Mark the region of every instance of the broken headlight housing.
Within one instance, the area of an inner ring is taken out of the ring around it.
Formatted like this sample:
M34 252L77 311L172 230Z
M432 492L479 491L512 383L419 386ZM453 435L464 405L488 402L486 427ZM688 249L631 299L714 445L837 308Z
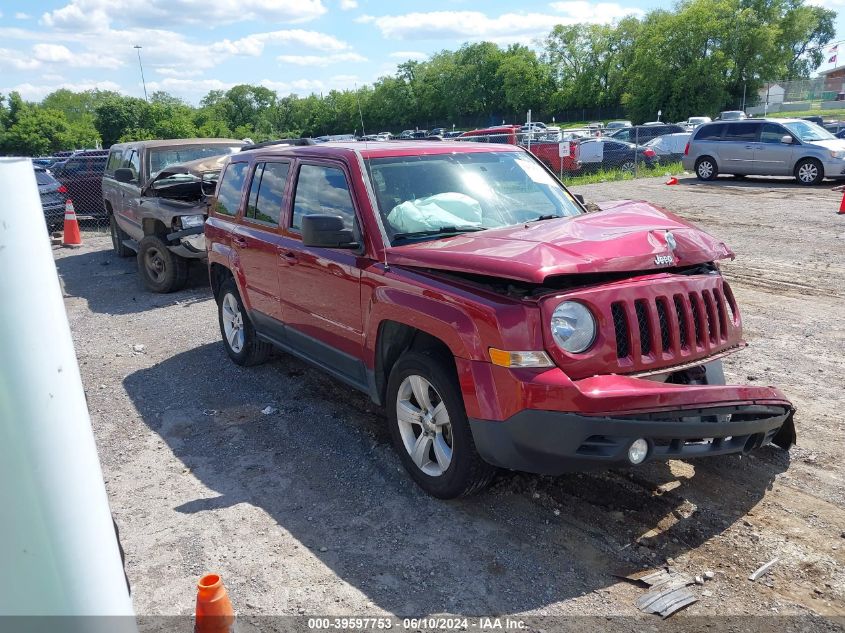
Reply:
M565 351L571 353L580 353L588 350L595 340L597 331L595 318L590 310L581 303L573 301L563 301L553 312L550 325L553 338L556 344Z
M185 216L181 216L178 218L182 229L192 228L197 227L203 226L205 219L205 215L187 215Z

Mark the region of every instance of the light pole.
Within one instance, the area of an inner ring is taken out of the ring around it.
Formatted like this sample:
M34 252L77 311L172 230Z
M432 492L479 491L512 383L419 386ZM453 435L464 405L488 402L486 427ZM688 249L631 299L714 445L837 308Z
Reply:
M145 101L148 101L147 93L146 88L141 57L140 51L143 47L140 45L134 45L134 47L137 51L138 58L142 81L144 92L145 97Z

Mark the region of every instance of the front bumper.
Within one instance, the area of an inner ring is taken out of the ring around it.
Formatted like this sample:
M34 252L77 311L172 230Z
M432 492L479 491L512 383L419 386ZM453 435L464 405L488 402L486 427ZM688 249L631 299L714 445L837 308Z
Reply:
M677 459L748 452L771 442L787 450L796 441L793 420L794 409L789 405L768 403L715 407L613 417L593 416L554 411L525 409L503 421L470 420L474 442L480 455L491 464L509 469L553 475L569 472L631 465L627 456L629 447L636 439L643 438L650 444L646 461Z
M207 257L205 236L203 226L199 226L181 230L171 233L167 237L168 241L178 243L170 246L169 249L176 254L188 259L203 259Z

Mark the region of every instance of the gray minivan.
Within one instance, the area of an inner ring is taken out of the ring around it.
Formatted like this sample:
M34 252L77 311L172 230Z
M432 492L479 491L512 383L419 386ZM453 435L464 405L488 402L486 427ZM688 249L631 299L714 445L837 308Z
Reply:
M736 121L718 121L702 125L693 134L682 161L685 170L694 170L700 180L714 180L719 173L738 176L751 175L793 176L802 185L816 185L826 178L845 178L845 140L838 139L825 129L809 121L798 119L748 119Z

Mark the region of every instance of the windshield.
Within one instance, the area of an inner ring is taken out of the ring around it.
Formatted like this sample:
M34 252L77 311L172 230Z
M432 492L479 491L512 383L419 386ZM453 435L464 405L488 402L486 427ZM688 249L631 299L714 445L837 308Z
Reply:
M807 142L836 139L835 136L820 126L810 121L795 121L782 124L786 127L802 141Z
M367 165L383 222L393 244L408 239L431 239L431 236L509 226L551 217L576 216L583 211L561 184L531 158L520 151L441 154L369 159Z
M235 146L219 144L178 146L172 147L151 148L148 153L149 171L152 178L163 169L171 165L187 162L217 155L231 154L239 151L241 146Z

